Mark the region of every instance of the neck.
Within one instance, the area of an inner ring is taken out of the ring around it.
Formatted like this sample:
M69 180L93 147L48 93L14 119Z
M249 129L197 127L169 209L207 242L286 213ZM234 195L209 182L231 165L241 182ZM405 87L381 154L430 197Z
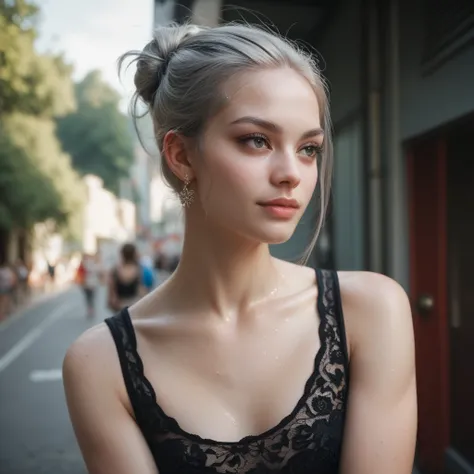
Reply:
M182 294L186 294L186 301L196 307L200 307L226 319L244 311L254 304L267 298L275 292L278 276L274 260L270 254L268 245L249 240L211 224L205 219L187 215L183 249L179 265L169 283Z

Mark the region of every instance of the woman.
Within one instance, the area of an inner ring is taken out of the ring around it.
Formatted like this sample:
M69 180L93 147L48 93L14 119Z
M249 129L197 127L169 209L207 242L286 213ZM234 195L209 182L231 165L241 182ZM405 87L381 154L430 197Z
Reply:
M69 349L64 364L64 381L71 418L90 473L161 473L277 473L410 474L415 446L416 404L412 322L407 297L398 284L384 276L365 272L335 272L312 269L271 258L268 245L288 241L318 184L321 198L320 229L328 199L331 162L330 122L325 88L315 61L283 39L255 27L228 25L210 29L187 25L158 28L153 40L137 56L136 93L148 106L153 119L165 177L180 196L185 212L185 239L179 266L170 278L147 297L81 336Z
M12 308L12 298L14 287L16 282L14 273L6 261L0 261L0 321L6 318L9 314Z
M20 303L25 301L29 294L29 270L25 263L24 263L22 259L17 259L15 267L15 271L17 282L17 298Z
M142 282L142 269L138 259L136 247L129 243L122 246L120 253L121 255L121 263L114 268L109 276L108 287L108 307L113 311L118 311L127 306L131 305L137 301L144 293Z
M102 268L97 255L91 255L85 254L79 267L76 276L76 282L81 285L84 293L87 310L87 315L90 319L95 316L95 306L97 290L101 282L102 274Z

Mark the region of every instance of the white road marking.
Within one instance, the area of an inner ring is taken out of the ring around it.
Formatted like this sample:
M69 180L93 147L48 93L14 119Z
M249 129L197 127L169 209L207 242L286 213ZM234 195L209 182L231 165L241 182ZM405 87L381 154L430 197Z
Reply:
M58 381L62 380L62 369L52 369L50 370L36 370L31 372L29 376L30 381L35 382Z
M6 353L0 360L0 373L5 369L13 362L27 349L37 340L48 326L61 317L67 312L69 312L75 309L75 306L71 307L70 303L66 303L57 308L36 327L31 330Z

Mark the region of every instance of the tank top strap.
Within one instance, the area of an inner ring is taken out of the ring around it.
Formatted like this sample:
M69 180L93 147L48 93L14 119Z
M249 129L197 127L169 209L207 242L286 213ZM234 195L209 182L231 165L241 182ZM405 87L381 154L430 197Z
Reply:
M338 348L342 353L345 362L346 374L349 374L349 358L346 334L338 274L335 270L316 269L318 292L318 311L321 319L324 319L331 335L332 343L338 346Z
M135 333L131 319L127 308L123 308L120 312L113 316L105 319L105 322L111 333L115 343L126 389L138 424L143 423L143 418L144 408L154 404L155 400L155 396L153 390L145 377L143 363L137 351L137 342Z

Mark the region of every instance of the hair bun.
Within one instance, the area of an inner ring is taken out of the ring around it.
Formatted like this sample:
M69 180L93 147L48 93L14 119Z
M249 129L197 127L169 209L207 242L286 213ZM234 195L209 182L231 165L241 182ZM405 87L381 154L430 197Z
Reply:
M135 85L139 96L148 104L152 104L156 93L166 72L169 62L184 40L200 32L201 28L195 25L176 25L161 26L156 29L153 36L153 40L148 43L141 52L137 53L137 71L135 75Z

